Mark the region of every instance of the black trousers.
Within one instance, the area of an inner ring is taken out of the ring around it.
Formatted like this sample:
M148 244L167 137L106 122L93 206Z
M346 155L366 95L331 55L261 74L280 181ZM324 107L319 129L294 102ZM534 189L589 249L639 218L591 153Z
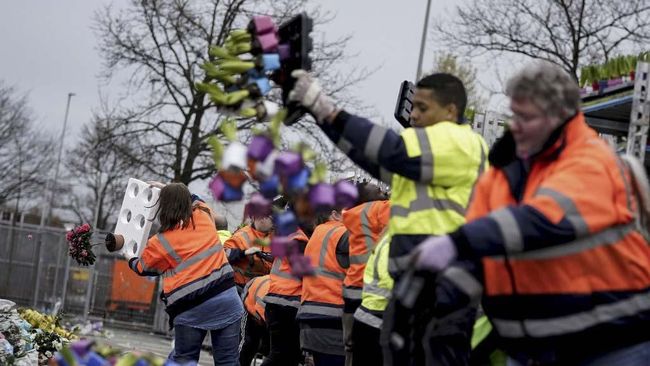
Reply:
M355 319L352 334L353 346L352 353L353 351L352 366L383 365L382 349L380 343L380 329L372 327Z
M254 317L248 314L247 317L244 335L244 342L240 351L239 362L241 366L249 366L257 353L268 354L269 346L269 334L266 325L258 323Z
M468 365L471 349L470 345L473 327L476 317L477 305L469 305L469 299L450 282L442 279L438 281L430 273L415 273L411 271L395 286L393 296L385 312L380 340L384 353L384 364L388 366L406 365L413 366L425 365L448 366L457 366ZM409 296L409 286L416 289ZM414 286L419 280L422 286ZM406 299L416 299L412 302Z
M298 324L296 320L297 309L293 307L267 303L265 309L265 314L268 326L270 337L270 351L268 356L264 361L262 366L297 366L302 360L302 352L300 348L300 332Z

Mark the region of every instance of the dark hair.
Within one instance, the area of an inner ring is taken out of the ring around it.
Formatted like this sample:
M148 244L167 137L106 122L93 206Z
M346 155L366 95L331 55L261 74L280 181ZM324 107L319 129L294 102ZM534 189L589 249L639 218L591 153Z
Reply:
M356 184L359 193L359 197L357 201L357 205L368 202L373 201L385 200L389 197L382 191L381 187L371 182L363 181Z
M428 89L432 91L433 98L442 106L446 106L450 104L454 104L458 110L457 122L462 122L464 117L464 113L467 103L467 96L465 88L461 80L453 75L445 73L435 73L424 77L417 82L417 88Z
M215 213L214 217L215 225L218 231L219 230L228 230L228 224L226 216L221 214Z
M182 222L182 228L184 229L188 227L191 221L194 226L192 218L192 201L191 194L187 186L182 183L169 183L161 189L160 195L158 200L159 204L156 214L159 218L160 224L160 232L164 232L176 228Z

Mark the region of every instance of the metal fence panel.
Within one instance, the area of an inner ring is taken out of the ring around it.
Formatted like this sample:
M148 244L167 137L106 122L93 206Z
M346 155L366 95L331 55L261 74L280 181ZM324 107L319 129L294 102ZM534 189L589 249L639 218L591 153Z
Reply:
M44 311L49 311L59 306L68 315L83 317L88 293L90 297L89 315L112 321L135 322L154 330L162 331L161 319L157 319L158 326L154 327L155 317L162 317L162 306L157 299L158 287L156 279L137 279L131 284L129 280L124 278L124 273L115 273L116 269L125 267L116 265L117 261L125 261L121 257L107 252L102 244L92 248L98 259L93 267L80 266L68 256L64 229L56 228L41 228L35 225L23 224L16 226L0 222L0 297L15 301L18 305L32 307ZM147 284L141 281L149 281L148 292L140 297L148 298L147 302L134 303L116 298L115 294L117 287L127 291L141 291L143 287L135 284ZM93 242L102 242L106 233L94 233ZM88 291L90 279L92 283Z

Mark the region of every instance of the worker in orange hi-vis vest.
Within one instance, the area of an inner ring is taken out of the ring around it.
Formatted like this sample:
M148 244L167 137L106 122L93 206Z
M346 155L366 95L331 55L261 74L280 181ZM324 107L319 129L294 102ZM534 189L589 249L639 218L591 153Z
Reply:
M271 240L273 228L272 216L266 216L268 217L250 218L251 224L245 226L236 231L229 239L225 241L224 246L229 263L232 265L235 272L235 282L241 294L243 288L252 278L269 274L273 261L270 246L261 244L259 240Z
M297 366L302 360L299 337L300 330L295 320L300 303L302 288L302 278L291 275L291 266L287 258L275 257L270 274L270 286L269 291L265 298L267 322L270 335L270 353L261 366L281 365L286 366ZM299 229L288 237L298 243L299 250L303 254L309 238L305 232L311 233L313 226L310 230L301 225L304 229Z
M244 288L242 295L242 301L247 312L247 316L244 334L244 340L240 352L239 362L241 366L249 366L257 353L264 355L268 354L269 348L269 335L266 320L265 309L266 305L264 298L269 291L270 279L269 275L256 277L249 281Z
M352 330L354 322L354 313L361 304L362 299L363 279L366 263L378 240L387 227L390 214L390 206L386 195L377 185L370 183L361 183L357 185L360 195L356 206L342 212L342 221L349 233L349 264L343 284L344 311L343 316L343 331L346 353L346 365L352 365Z
M161 225L159 233L149 239L140 257L136 257L128 250L129 267L137 274L143 276L154 276L163 275L163 290L161 297L166 305L170 326L174 327L174 348L169 357L172 361L182 364L198 362L202 343L206 333L210 331L213 347L218 347L219 351L213 354L214 364L225 365L237 364L239 338L240 320L243 314L243 307L234 286L233 269L229 264L217 234L210 208L196 196L191 194L187 187L181 183L172 183L165 186L157 182L161 188L157 215Z
M301 303L297 316L300 328L300 343L302 349L312 354L316 366L324 365L329 366L343 366L345 362L345 356L342 325L342 317L344 304L342 290L346 270L349 266L349 250L348 233L341 220L341 213L334 210L328 213L320 214L317 222L322 222L315 229L309 240L305 250L305 256L310 258L312 264L315 269L314 275L303 277Z
M539 62L525 67L508 81L506 88L512 114L506 134L491 148L489 158L491 167L478 181L467 215L467 223L447 235L428 238L417 247L412 265L419 269L445 274L454 260L467 260L476 264L474 279L467 277L466 287L482 293L482 306L496 333L497 346L508 354L508 365L649 365L650 341L646 330L650 327L650 251L647 221L641 219L648 216L647 181L642 164L628 156L621 157L589 126L581 109L580 89L573 76L557 65ZM468 297L449 292L448 298L458 303L467 302ZM431 340L423 339L427 347Z

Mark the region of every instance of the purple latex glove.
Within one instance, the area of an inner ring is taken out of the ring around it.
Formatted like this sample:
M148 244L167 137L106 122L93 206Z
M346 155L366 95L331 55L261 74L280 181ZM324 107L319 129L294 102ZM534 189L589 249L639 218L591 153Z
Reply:
M431 236L419 244L415 249L413 256L416 269L434 272L439 272L446 268L457 256L457 251L455 245L449 236L445 235L443 236Z

